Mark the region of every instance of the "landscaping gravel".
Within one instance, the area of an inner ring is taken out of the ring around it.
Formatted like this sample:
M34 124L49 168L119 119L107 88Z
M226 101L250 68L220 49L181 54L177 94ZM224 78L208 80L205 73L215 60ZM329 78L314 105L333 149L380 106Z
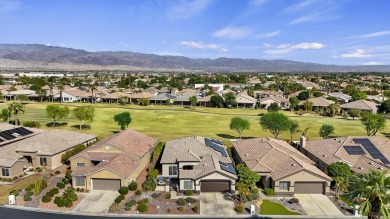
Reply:
M49 190L57 186L55 185L62 180L62 177L55 177L51 179L51 181L43 191L37 196L33 196L31 201L26 202L24 206L27 207L29 207L38 208L42 198L47 192Z

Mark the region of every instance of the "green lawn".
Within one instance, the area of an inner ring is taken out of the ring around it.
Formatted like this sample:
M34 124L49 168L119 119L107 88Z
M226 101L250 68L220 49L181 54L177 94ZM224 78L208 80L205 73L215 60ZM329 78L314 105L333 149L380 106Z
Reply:
M287 210L283 205L269 201L270 200L263 200L263 202L260 207L260 215L301 215L299 213Z
M271 136L270 132L261 128L259 124L259 113L265 113L265 110L243 109L224 109L198 107L194 110L189 109L177 106L148 106L144 107L136 105L131 105L121 106L117 104L92 104L96 109L95 121L91 125L91 129L81 131L84 132L94 134L101 138L108 136L119 130L119 126L114 122L113 117L115 114L126 110L130 111L132 118L132 123L129 127L154 137L157 137L164 141L187 136L196 135L221 139L229 145L229 139L238 137L236 132L229 129L230 119L236 115L249 120L251 124L251 130L243 132L243 137L260 137ZM350 120L339 118L304 116L295 115L291 112L285 111L284 113L289 116L298 121L301 129L311 127L308 132L307 136L311 139L316 139L320 138L318 133L320 127L324 124L330 124L335 126L335 135L339 136L348 135L365 135L365 131L359 120ZM29 120L39 121L44 129L52 129L52 127L47 127L46 124L52 122L46 116L45 107L50 103L43 103L31 102L26 105L26 113L19 116L21 122ZM57 128L78 131L77 127L72 127L79 123L71 114L64 122L68 124ZM289 133L283 133L278 137L285 140L289 139ZM82 103L65 103L72 109L76 106L82 105ZM0 109L7 107L9 103L0 103ZM293 140L299 140L299 134L294 135ZM390 132L390 126L388 126L384 132Z

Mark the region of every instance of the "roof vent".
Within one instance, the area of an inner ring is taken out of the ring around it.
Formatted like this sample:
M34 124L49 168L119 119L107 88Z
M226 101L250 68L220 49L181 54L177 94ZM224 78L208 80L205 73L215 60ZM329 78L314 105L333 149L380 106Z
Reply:
M321 156L325 157L328 155L324 154Z
M296 166L296 164L294 163L292 164L290 165L292 166Z
M245 154L245 156L248 156L250 154Z
M373 162L370 162L367 164L372 165L373 165Z
M362 167L357 168L362 170L364 168Z
M383 170L383 167L378 167L378 169Z

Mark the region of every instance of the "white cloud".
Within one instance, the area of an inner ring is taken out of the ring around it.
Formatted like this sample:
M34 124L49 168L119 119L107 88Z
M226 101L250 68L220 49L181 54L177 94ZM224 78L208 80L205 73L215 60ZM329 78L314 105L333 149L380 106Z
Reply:
M298 24L306 22L320 21L324 19L319 15L321 14L317 13L313 13L315 14L310 14L299 17L291 21L289 24L292 25Z
M13 1L9 0L0 0L0 13L6 12L18 9L20 8L20 3L18 1L14 0Z
M342 54L338 56L334 56L336 57L347 58L363 58L370 57L372 56L366 53L368 52L362 49L356 49L348 53Z
M49 43L44 44L47 46L52 46L52 44L48 42Z
M379 62L371 61L373 62L367 62L361 64L363 65L384 65L384 62Z
M273 45L268 43L264 43L263 46L267 48L269 48L273 47Z
M376 32L368 34L361 36L363 38L368 38L377 37L381 36L390 35L390 30L388 31L384 31Z
M281 45L277 45L276 48L279 49L285 49L291 47L291 45L289 44L279 44Z
M325 45L320 43L310 43L304 42L306 43L301 43L293 45L289 44L282 44L274 46L275 45L267 44L266 48L271 48L273 49L268 49L263 51L264 53L272 55L279 55L289 53L295 50L298 50L321 49L325 47Z
M168 15L173 19L188 19L202 12L208 8L208 6L215 0L192 0L194 1L184 0L186 1L175 2L168 11Z
M264 4L270 0L253 0L249 3L251 3L251 5L260 6Z
M325 45L320 43L302 43L298 44L294 46L293 47L293 48L300 49L320 49L325 47Z
M244 38L250 35L252 32L249 28L245 27L226 27L224 28L214 32L213 35L214 37L232 39L239 39Z
M202 49L207 49L218 50L222 52L226 52L230 51L228 49L215 44L205 44L199 41L198 42L192 41L183 41L185 42L180 42L181 45L193 48Z
M272 31L274 32L270 32L258 35L257 37L260 38L270 38L278 35L282 32L280 31Z
M304 0L300 2L299 3L293 4L283 10L283 12L293 12L301 10L306 8L311 5L312 5L317 2L319 1L317 0Z

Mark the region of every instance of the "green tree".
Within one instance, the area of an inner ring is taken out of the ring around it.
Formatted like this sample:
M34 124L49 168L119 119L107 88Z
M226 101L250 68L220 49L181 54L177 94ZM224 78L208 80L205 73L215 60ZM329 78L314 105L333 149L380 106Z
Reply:
M383 101L380 106L378 111L381 113L389 114L390 112L390 99L386 99L388 100Z
M239 181L240 182L244 183L246 187L250 187L251 188L255 187L256 181L257 183L260 179L260 175L255 172L251 170L246 166L242 164L238 164L236 167L237 174Z
M337 177L333 178L335 182L336 190L335 188L336 196L337 198L338 196L340 191L343 192L347 191L348 187L348 179L343 177Z
M301 100L305 100L309 99L309 91L306 90L301 92L298 94L298 99Z
M350 96L352 96L352 100L354 101L359 100L363 100L367 98L367 94L365 92L358 90L357 90Z
M132 120L130 113L131 112L121 112L123 113L119 113L114 116L114 119L118 124L121 128L121 130L125 130L126 127L128 127Z
M295 120L290 120L290 126L289 130L290 134L290 142L292 142L293 134L300 132L302 130L299 130L299 122Z
M293 96L289 98L290 108L291 111L295 111L293 110L296 109L299 103L299 101L297 97Z
M0 116L2 121L5 122L9 122L11 115L11 110L10 112L9 108L4 108L3 110L2 108L1 114Z
M341 108L340 109L340 105L336 104L330 104L328 107L328 108L330 112L330 116L333 117L339 113Z
M41 89L37 89L39 90L36 90L36 94L40 97L40 102L43 102L43 100L46 96L46 90Z
M64 86L61 82L57 87L60 92L60 103L64 102L63 101L63 97L62 99L64 89L66 88Z
M361 110L356 109L352 109L348 111L348 113L353 119L354 121L355 119L355 117L359 117L361 112L359 111Z
M9 105L8 110L13 114L14 118L14 125L20 125L20 122L18 118L18 115L20 112L23 113L25 112L24 104L23 106L21 103L13 102Z
M384 129L386 124L386 120L385 115L381 114L375 114L371 112L366 112L361 115L361 121L365 128L366 132L368 136L372 136L376 135L377 132Z
M349 181L349 184L347 196L350 200L364 200L360 205L359 211L364 215L367 215L369 219L390 218L390 213L389 209L387 205L390 200L390 176L387 171L378 171L370 170L369 174L360 175L362 174L356 174L352 175Z
M287 131L290 127L291 126L289 118L285 115L281 113L277 112L271 112L264 114L260 119L260 124L264 130L265 129L266 129L270 131L274 136L276 139L283 131Z
M331 100L335 102L336 103L338 103L338 99L335 97L333 96L329 96L325 98L328 100Z
M325 124L323 125L322 125L321 129L320 127L319 135L324 138L328 138L331 134L334 134L334 126L332 125Z
M129 97L127 96L120 96L118 100L118 102L122 105L126 105L127 101L128 103Z
M352 172L351 169L348 164L341 162L334 162L328 166L327 171L328 175L333 178L338 177L342 177L346 179L347 179L351 176Z
M41 178L37 180L34 184L34 194L35 196L39 195L42 191L43 190L47 187L47 184L45 180Z
M224 107L223 106L223 102L224 104L223 98L217 94L216 94L212 96L211 96L210 100L213 106L220 108Z
M236 188L240 198L240 203L242 203L246 202L247 198L247 197L250 193L250 191L247 185L244 185L246 184L240 181L236 183Z
M189 103L190 102L192 107L195 109L196 103L197 105L198 100L197 96L193 95L195 96L191 96L189 99Z
M48 105L47 105L46 109L46 113L47 117L53 120L53 128L56 124L56 122L62 119L67 118L70 112L70 110L68 106L64 106L62 107L58 105L52 104Z
M27 95L23 94L20 94L15 96L15 100L20 101L20 103L23 103L23 101L27 101L29 99Z
M236 105L237 104L236 99L235 93L233 92L229 92L224 95L225 101L227 107Z
M306 100L302 105L304 109L305 109L307 113L312 111L313 107L313 103L310 101Z
M230 125L230 129L233 130L237 131L239 135L240 140L243 130L249 130L250 128L250 124L248 120L243 119L239 117L233 117L231 120Z
M94 92L95 91L97 87L97 83L90 83L88 87L89 87L89 89L91 92L91 101L93 105L95 103L95 99Z
M270 112L278 112L280 109L279 105L276 103L272 103L268 106L267 111Z
M86 121L86 122L90 123L93 121L95 113L95 109L91 106L81 106L74 108L73 113L77 120L78 119L80 122L79 127L81 131L82 125L82 121Z

